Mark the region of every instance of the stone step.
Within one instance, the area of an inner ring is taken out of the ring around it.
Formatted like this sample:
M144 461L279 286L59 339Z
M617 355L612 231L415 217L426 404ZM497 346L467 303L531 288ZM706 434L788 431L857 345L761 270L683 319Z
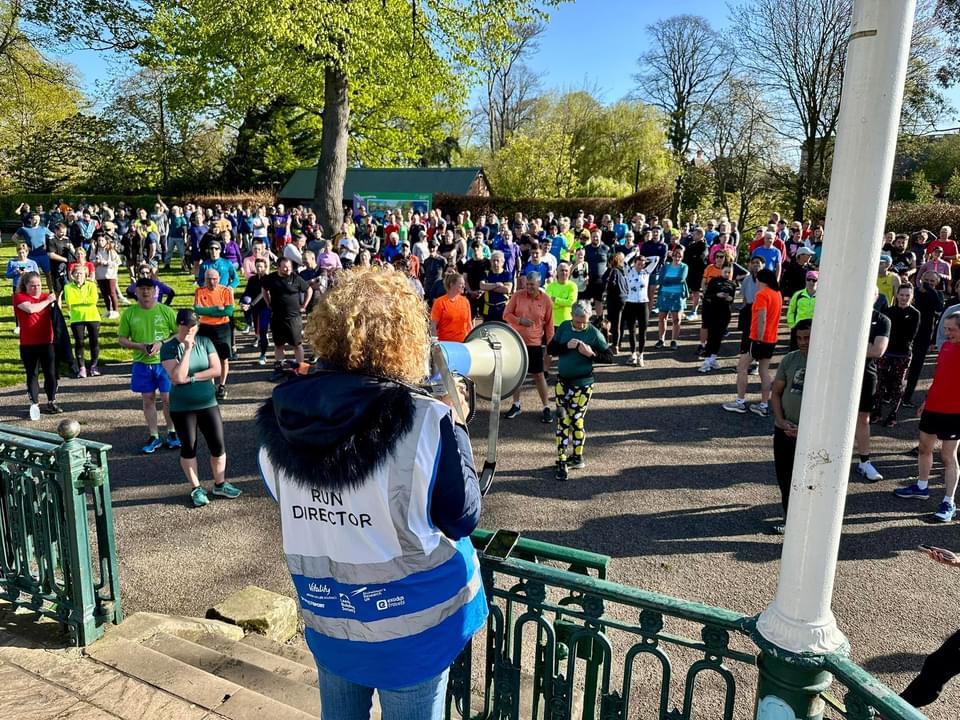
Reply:
M286 676L237 656L245 653L248 659L255 653L270 656L253 648L246 647L228 654L166 633L159 633L141 643L142 647L162 654L206 673L208 677L231 683L301 711L315 718L319 716L319 693L316 687L300 681L303 677L311 678L298 669L299 679L291 679L289 662L277 657L274 666L285 663ZM216 639L208 636L205 640L216 644Z
M228 639L211 636L197 638L196 643L226 656L261 668L278 676L283 677L308 686L317 687L318 683L317 669L311 658L310 666L288 659L280 655L257 647L252 644L241 642L235 642Z
M312 654L302 641L298 644L285 643L281 644L257 633L252 633L243 638L241 644L248 645L307 667L315 671L316 663Z
M318 712L307 712L243 686L236 682L203 671L191 664L134 640L128 639L119 633L110 633L107 637L86 649L89 657L116 670L134 680L154 687L204 709L203 719L228 718L232 720L262 720L266 717L272 720L316 720ZM191 645L204 652L214 652L200 646L170 635L169 637ZM162 717L179 719L186 716L168 714Z

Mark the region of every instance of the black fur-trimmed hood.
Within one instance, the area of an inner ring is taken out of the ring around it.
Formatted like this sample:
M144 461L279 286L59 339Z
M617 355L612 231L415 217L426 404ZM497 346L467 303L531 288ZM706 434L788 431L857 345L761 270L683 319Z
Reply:
M298 483L331 490L347 489L359 486L392 452L400 438L412 428L415 410L410 388L380 378L337 371L324 371L278 385L272 396L258 411L256 422L259 441L266 449L271 462Z

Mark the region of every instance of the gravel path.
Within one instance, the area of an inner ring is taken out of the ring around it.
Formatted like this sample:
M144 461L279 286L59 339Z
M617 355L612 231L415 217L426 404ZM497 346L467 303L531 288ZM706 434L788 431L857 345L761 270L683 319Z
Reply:
M719 405L732 396L734 376L729 355L722 371L706 376L698 374L691 342L674 351L650 351L645 370L620 365L602 368L587 418L587 470L573 472L565 485L553 481L553 428L540 424L532 387L525 394L525 413L502 424L500 473L484 505L482 526L516 528L530 537L612 555L611 579L650 590L751 613L760 612L775 593L781 539L763 533L764 524L779 516L779 494L772 474L771 420L722 412ZM65 412L83 422L83 437L111 443L110 465L125 612L145 610L196 615L232 592L250 583L293 594L279 544L277 515L256 474L253 415L259 401L269 393L268 369L257 367L249 352L232 365L230 397L223 405L229 455L227 476L246 493L235 502L216 498L203 510L191 510L175 451L161 451L151 458L138 453L146 435L137 399L128 391L128 366L110 366L100 382L67 380L60 398ZM910 419L894 430L876 430L873 459L886 480L871 486L852 475L833 608L851 642L855 659L896 689L902 688L924 659L957 626L954 610L960 599L960 573L933 564L915 550L918 542L960 548L957 525L930 525L924 516L936 508L937 496L924 503L895 500L892 488L915 472L915 459L900 454L914 444L917 420ZM25 422L25 394L20 387L0 389L0 421ZM953 719L960 693L958 682L929 711L930 718ZM484 446L486 416L482 413L473 435L479 453ZM53 430L60 418L44 416L36 427Z

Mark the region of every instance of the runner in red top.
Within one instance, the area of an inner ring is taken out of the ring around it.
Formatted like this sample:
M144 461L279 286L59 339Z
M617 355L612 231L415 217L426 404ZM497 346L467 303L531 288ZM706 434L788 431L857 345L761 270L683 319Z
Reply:
M941 457L944 469L945 495L934 517L937 521L950 522L956 513L955 494L958 482L958 445L960 441L960 312L946 317L943 323L946 339L938 355L933 382L924 403L920 406L918 473L918 480L913 484L893 491L898 498L928 499L930 495L928 484L933 461L933 451L939 438L941 442Z
M46 411L50 413L62 413L56 402L56 394L58 387L54 346L54 333L51 307L57 300L53 294L43 293L41 276L35 272L28 272L21 275L17 293L13 297L14 310L20 327L20 355L26 374L26 382L30 400L29 416L31 420L38 420L40 416L38 370L44 375L44 389L47 399Z

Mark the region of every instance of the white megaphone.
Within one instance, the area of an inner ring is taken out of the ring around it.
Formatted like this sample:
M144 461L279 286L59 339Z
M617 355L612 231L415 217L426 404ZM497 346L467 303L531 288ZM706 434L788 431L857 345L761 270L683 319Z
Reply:
M487 454L480 478L481 492L485 494L492 483L497 459L497 444L501 399L514 393L524 381L528 368L527 352L522 338L513 328L503 322L491 321L474 328L462 343L450 342L434 342L431 351L432 376L438 376L449 396L454 399L455 411L462 421L473 414L473 406L466 413L460 406L455 377L460 376L472 381L472 392L491 402Z

